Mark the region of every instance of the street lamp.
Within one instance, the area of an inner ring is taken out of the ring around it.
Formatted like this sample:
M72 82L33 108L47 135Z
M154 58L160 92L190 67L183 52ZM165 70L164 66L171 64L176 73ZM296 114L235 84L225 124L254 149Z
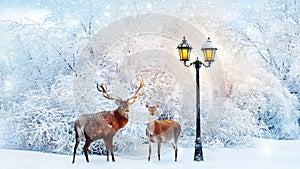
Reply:
M206 65L197 58L194 62L187 64L187 63L190 59L190 54L192 49L191 45L187 43L187 42L184 36L182 42L177 47L179 53L180 59L180 61L183 61L185 66L188 67L192 65L194 65L196 69L196 109L197 113L196 120L196 135L195 146L194 161L203 161L203 157L202 144L201 136L200 117L200 82L199 84L200 78L199 71L202 65L205 67L210 67L212 61L213 62L215 58L215 53L217 49L212 43L209 37L207 41L202 45L201 49L203 52L205 60L205 62L208 62L208 65Z

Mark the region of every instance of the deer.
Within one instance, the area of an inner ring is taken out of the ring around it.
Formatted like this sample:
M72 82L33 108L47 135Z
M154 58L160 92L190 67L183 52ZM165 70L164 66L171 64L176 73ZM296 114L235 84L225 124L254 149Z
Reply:
M157 109L159 106L158 102L156 105L151 105L150 106L148 102L146 102L146 108L148 108L149 116L148 122L146 130L146 136L148 137L149 141L149 150L148 161L150 161L151 152L151 148L153 143L157 143L158 147L157 151L158 155L158 159L160 162L160 155L161 143L166 143L171 141L172 143L173 148L175 152L175 163L177 160L177 156L178 152L177 143L181 131L181 127L179 123L173 120L162 120L160 121L156 120L156 117Z
M146 91L139 93L140 89L144 86L144 82L141 78L139 87L136 90L133 96L125 100L118 98L113 97L107 93L107 87L103 82L100 86L97 82L97 90L102 93L105 98L109 99L114 100L117 106L117 109L109 111L104 111L92 114L84 114L80 116L76 119L74 123L75 135L75 143L72 163L75 163L75 157L77 148L81 140L85 137L85 143L83 149L84 154L87 162L89 162L88 153L88 149L91 143L96 140L103 139L105 144L107 157L107 161L109 161L109 151L111 154L112 162L115 162L113 144L113 139L114 135L128 123L129 108L137 99L145 94Z

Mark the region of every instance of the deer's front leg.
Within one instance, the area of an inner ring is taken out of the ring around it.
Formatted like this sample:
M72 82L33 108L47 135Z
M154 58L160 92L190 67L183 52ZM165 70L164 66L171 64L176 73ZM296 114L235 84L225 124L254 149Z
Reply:
M114 154L113 145L113 139L109 139L108 143L109 141L109 147L112 158L112 161L115 162Z
M109 145L107 140L104 140L106 149L107 159L107 163L109 160Z
M151 153L151 142L149 140L149 148L148 161L150 161Z

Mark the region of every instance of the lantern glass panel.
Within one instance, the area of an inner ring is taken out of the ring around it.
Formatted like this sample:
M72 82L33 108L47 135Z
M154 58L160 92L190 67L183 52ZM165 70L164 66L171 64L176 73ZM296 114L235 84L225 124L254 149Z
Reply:
M180 61L189 61L189 57L190 49L188 48L181 48L180 50L179 48Z
M214 61L215 53L215 49L204 49L203 52L205 59L205 61Z

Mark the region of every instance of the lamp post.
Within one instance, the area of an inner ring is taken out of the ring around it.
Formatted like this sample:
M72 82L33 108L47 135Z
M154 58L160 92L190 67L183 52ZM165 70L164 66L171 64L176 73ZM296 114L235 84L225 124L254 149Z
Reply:
M209 37L207 41L202 45L201 49L203 52L205 60L205 62L208 62L208 65L206 65L197 58L196 61L192 62L188 64L187 63L189 60L192 47L191 45L187 43L187 42L184 36L182 42L177 47L179 54L180 58L181 59L179 60L184 62L184 66L189 67L192 65L194 65L196 69L196 113L197 111L196 120L196 135L195 146L194 161L203 161L202 140L201 141L200 111L200 76L199 71L202 65L205 67L210 67L211 63L212 62L213 62L215 57L215 53L217 49L212 43Z

